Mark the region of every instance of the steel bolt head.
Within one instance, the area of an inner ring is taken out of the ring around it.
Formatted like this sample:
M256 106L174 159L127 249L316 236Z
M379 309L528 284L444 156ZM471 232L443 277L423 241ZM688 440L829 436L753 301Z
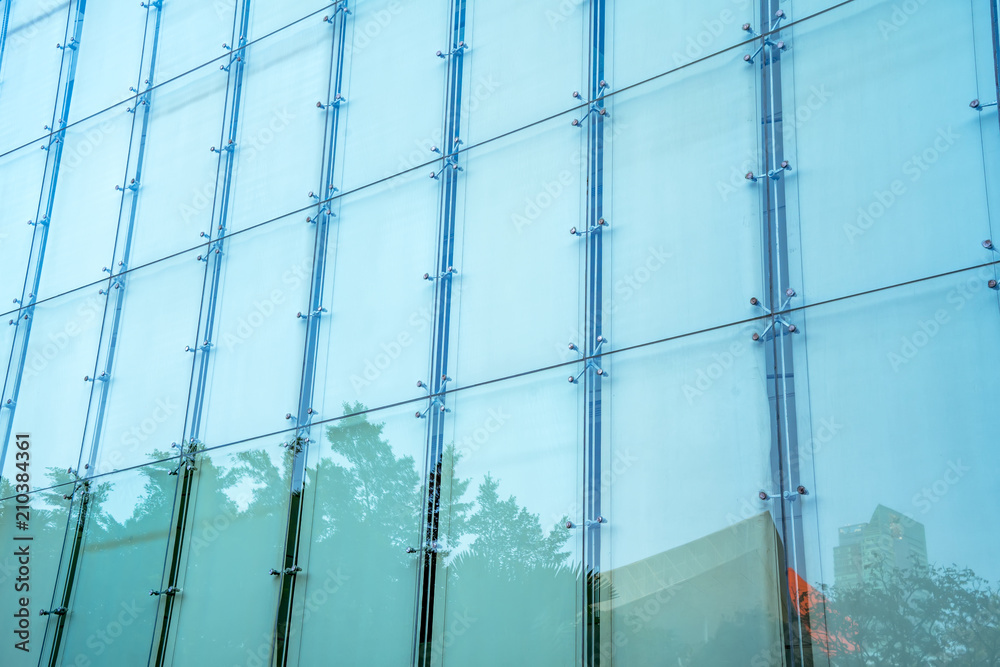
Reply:
M420 388L424 387L424 383L422 381L418 380L416 384L417 387Z
M760 491L758 495L758 496L760 500L764 501L768 500L769 496L766 492L762 491Z
M743 60L746 62L752 62L752 56L748 54L746 55L744 55Z
M783 161L780 163L780 167L783 169L788 169L790 165L788 161Z
M755 343L756 342L760 340L760 336L757 332L752 335L752 339Z
M753 306L755 306L759 305L759 302L757 298L756 297L752 297L750 300L750 304Z
M745 178L747 180L754 180L754 174L752 171L746 173Z
M785 293L787 297L794 297L796 294L795 290L791 288L787 288Z
M983 247L987 249L992 249L995 247L990 239L987 239L982 242Z
M975 99L969 104L970 108L976 109L980 107L980 100L976 99Z
M575 227L573 227L570 229L570 233L574 235L578 234L577 233L577 228Z
M568 380L570 383L574 383L575 382L575 378L574 376L570 376L569 375Z
M800 495L805 495L807 491L805 487L801 485L799 485L796 490Z
M780 10L777 10L775 14L776 18L783 18L785 15L784 11L779 9Z
M996 279L990 279L988 283L989 288L993 289L997 289L998 284Z
M788 327L788 331L791 333L795 333L797 331L797 327L793 324L790 324Z
M572 529L574 526L572 522L571 521L567 521L565 525L566 528L568 529Z
M745 31L749 32L751 29L751 24L749 23L744 23L742 26L742 30Z

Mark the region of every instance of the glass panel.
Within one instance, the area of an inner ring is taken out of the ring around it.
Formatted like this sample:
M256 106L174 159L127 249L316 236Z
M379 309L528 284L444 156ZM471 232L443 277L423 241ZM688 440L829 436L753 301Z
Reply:
M126 113L123 104L109 112L71 127L66 131L65 144L60 162L43 269L39 289L39 298L46 298L106 277L102 270L111 260L120 211L133 195L131 191L114 189L116 185L124 186L132 128L133 115Z
M328 102L332 30L319 16L292 26L250 47L242 92L244 102L240 113L229 230L235 231L278 217L313 203L306 194L311 190L317 190L322 162L326 112L316 107L317 101Z
M0 126L0 150L5 152L47 134L43 127L52 124L54 106L60 83L59 76L63 52L54 46L63 43L67 24L69 1L57 2L14 2L11 6L7 36L3 59L3 89L0 95L0 116L4 121Z
M623 665L682 664L702 665L747 664L783 665L783 556L780 536L781 509L759 499L761 489L774 495L766 368L763 348L749 339L760 323L749 323L723 328L601 358L601 367L609 373L601 388L610 422L605 421L601 476L602 515L609 522L600 535L607 541L600 608L601 655Z
M449 147L442 136L443 105L446 63L434 55L439 50L447 51L449 8L448 2L405 2L389 0L385 2L352 2L345 70L346 85L343 93L347 100L341 126L345 132L343 179L338 185L343 193L422 164L435 157L430 151L432 146Z
M252 3L251 27L249 33L250 39L259 39L277 30L281 30L306 16L310 16L297 25L308 24L313 24L315 29L321 25L322 18L331 14L336 3L329 0L286 0L280 3ZM235 4L234 0L229 1Z
M754 77L723 54L662 78L611 97L605 165L610 162L612 176L604 186L613 194L605 212L610 227L602 234L610 249L610 263L605 263L603 307L606 334L616 349L740 320L752 315L748 300L763 286L760 217L760 185L745 179L746 171L759 171Z
M46 621L57 617L40 618L39 611L52 609L53 592L69 514L69 502L62 497L73 487L61 487L31 494L28 503L28 519L17 513L25 511L16 497L16 479L9 481L5 478L0 481L0 540L4 551L0 558L0 586L4 592L3 600L6 608L0 618L0 629L6 640L0 643L0 662L9 667L33 667L38 664L46 629ZM30 486L35 489L59 482L64 483L69 479L64 470L60 473L46 468L35 456L45 441L34 439L34 432L30 432L29 463ZM12 436L10 458L18 450ZM27 563L21 563L24 548L28 550ZM21 530L18 520L26 521L28 527Z
M288 516L288 467L283 463L286 450L280 447L279 438L270 437L197 455L195 485L191 497L190 520L178 587L182 590L175 599L167 665L226 664L235 661L266 664L271 648L280 578L268 575L269 569L282 566L281 542Z
M938 655L956 656L956 662L985 663L996 658L995 629L996 583L1000 573L995 554L1000 547L1000 534L985 527L983 513L969 508L991 509L1000 495L1000 481L994 473L1000 461L991 421L992 399L1000 389L1000 356L995 352L1000 333L997 294L985 285L995 275L993 269L980 269L808 309L800 314L804 335L796 337L796 356L808 361L809 385L801 385L795 397L799 414L812 416L799 422L800 459L816 494L802 505L806 572L800 572L800 603L811 638L815 664L923 664Z
M336 646L338 659L345 664L409 665L416 614L414 606L416 586L420 570L418 555L406 553L408 548L419 548L423 513L421 477L424 473L426 421L415 419L413 404L355 415L313 427L306 478L299 563L303 570L297 577L290 649L290 664L321 664L329 659L331 646ZM360 413L366 406L346 403L339 414Z
M209 152L211 147L220 145L220 135L226 101L226 77L215 68L205 68L186 76L183 80L157 88L151 95L150 120L147 132L142 183L138 192L128 196L138 196L138 223L133 243L132 266L135 267L204 242L199 233L210 231L220 162L218 154ZM158 72L163 61L158 60Z
M186 347L197 347L196 337L201 290L204 279L204 264L195 260L195 250L131 272L126 277L126 291L117 337L114 341L115 355L103 426L96 459L96 472L105 473L143 463L156 458L153 451L166 449L168 444L183 437L186 406L195 354L185 352ZM114 305L106 323L103 345L106 351L110 343ZM88 438L86 445L89 450L92 439Z
M294 412L300 387L306 324L296 313L308 310L309 271L315 227L295 216L234 236L226 242L222 261L224 265L215 312L209 373L204 406L203 439L210 447L285 429L293 425L284 415Z
M317 355L315 406L321 406L320 418L342 414L342 404L359 402L376 407L421 396L424 392L415 385L418 380L426 381L432 328L434 321L434 285L422 279L423 273L432 272L435 261L438 187L425 173L411 173L334 200L334 211L338 217L331 232L331 249L325 292L331 315L323 320Z
M139 469L93 480L87 505L86 526L74 580L72 597L59 655L59 664L69 665L92 664L145 664L148 659L160 598L149 595L150 590L159 589L176 486L175 477L171 476L172 462L152 464Z
M143 63L143 48L152 49L156 11L98 2L87 4L74 82L74 93L69 119L71 123L88 117L120 102L130 95L129 86L135 87L145 75L139 71Z
M204 77L213 73L225 84L226 76L219 73L219 64L226 62L223 58L227 52L221 45L226 44L232 46L235 41L237 4L243 4L235 0L215 0L209 3L202 0L170 0L164 4L155 84L163 84L200 66L197 76ZM182 139L189 129L189 125L175 125L174 128L185 127L185 132L177 134L175 138Z
M447 398L454 416L445 426L446 449L442 466L441 551L435 596L435 641L429 648L432 665L579 665L580 610L582 530L566 528L566 521L582 523L580 484L582 431L578 406L584 389L566 382L567 368L560 368L452 394Z
M968 107L978 88L971 4L911 3L916 11L906 12L897 3L868 1L834 11L793 28L796 47L782 58L783 79L795 84L785 86L782 102L785 123L794 109L794 128L784 127L786 154L794 156L796 171L787 174L789 229L797 232L801 251L791 270L801 275L810 303L980 264L983 260L981 242L990 235L983 143L979 115ZM847 39L859 45L838 56L838 67L830 67L830 55ZM885 64L877 78L870 75L872 62ZM908 113L885 102L905 99ZM993 68L992 60L977 66Z
M553 120L469 151L461 160L464 171L460 172L456 240L457 273L453 279L452 346L450 372L461 387L570 360L567 342L582 343L577 321L580 309L579 276L585 241L568 233L572 227L585 227L583 166L586 162L585 133L569 125L573 116L565 114Z
M26 148L0 158L0 199L3 203L0 213L0 300L0 309L6 311L14 308L13 299L21 297L34 228L25 223L35 220L39 202L39 189L45 166L45 152L37 149Z
M581 104L571 96L575 90L587 95L586 66L589 56L584 53L589 15L587 2L552 3L535 0L515 0L499 3L492 0L469 2L466 37L469 47L466 58L463 101L461 109L463 136L470 146ZM439 48L448 51L443 43Z
M613 15L613 83L619 89L712 56L734 45L751 39L752 35L741 28L748 22L757 34L761 33L759 3L755 0L701 0L696 3L673 2L615 3ZM721 54L717 58L728 62L730 68L742 73L749 80L753 75L739 65L744 50L733 50ZM573 5L573 13L581 11L573 2L560 3L560 9ZM570 13L562 10L560 19ZM657 48L651 49L650 44L656 44Z
M30 337L24 361L24 369L13 422L13 432L31 432L35 443L33 455L35 470L77 468L89 402L94 386L94 382L85 382L84 378L93 376L106 298L97 294L98 289L94 287L38 304L34 310ZM14 461L9 455L3 463L3 477L9 479Z

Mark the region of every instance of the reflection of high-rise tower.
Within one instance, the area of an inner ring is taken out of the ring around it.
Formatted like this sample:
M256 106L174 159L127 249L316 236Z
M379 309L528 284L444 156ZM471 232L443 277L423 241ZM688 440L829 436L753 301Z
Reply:
M898 512L879 504L868 523L856 524L843 527L839 529L839 545L834 548L835 580L837 587L850 587L867 584L870 575L877 564L883 563L891 567L903 569L927 564L927 553L924 525Z

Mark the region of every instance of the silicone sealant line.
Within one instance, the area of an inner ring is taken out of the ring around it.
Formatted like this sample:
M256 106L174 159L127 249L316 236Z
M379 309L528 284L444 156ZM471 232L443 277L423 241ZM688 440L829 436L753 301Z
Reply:
M80 511L69 549L68 568L60 600L53 605L66 609L70 606L78 562L82 552L89 492L88 478L96 472L95 464L108 400L111 371L113 365L121 318L125 280L123 275L116 276L113 270L107 270L110 274L106 288L100 291L107 297L104 319L106 323L109 310L112 316L108 348L103 371L98 372L102 347L107 329L103 323L101 333L87 414L89 424L96 395L97 408L92 429L91 448L84 461L88 428L85 427L78 466L85 463L80 479L85 480L74 489L80 491ZM141 127L134 183L140 182L150 107L147 97L145 102L136 105L131 132L134 138L137 125ZM146 58L141 58L137 77L142 81L144 69L148 72L147 82L151 80L154 72L160 23L159 5L147 6L146 32L143 41L143 57L146 47L150 17L148 12L155 7L153 34L148 68L144 67ZM119 266L123 271L127 266L136 214L137 188L117 187L125 195L131 190L133 195L125 235L124 248ZM58 662L62 636L68 616L64 614L56 617L56 625L50 650L50 665L54 667ZM120 232L124 218L124 198L120 207L118 228ZM116 264L118 235L112 255L112 267ZM134 142L130 141L127 163L131 162ZM138 121L139 105L143 108L141 125Z
M10 324L16 328L2 394L0 394L0 428L3 434L2 448L0 448L0 472L5 461L25 365L38 292L42 273L49 231L52 224L52 214L65 138L65 126L70 112L86 4L86 0L77 0L69 3L64 42L56 46L63 51L58 86L61 86L61 98L57 95L51 123L53 130L46 145L40 147L47 152L46 162L35 220L30 222L34 228L24 284L16 313Z
M448 369L455 249L455 237L460 168L461 107L463 88L465 52L469 49L466 40L467 0L454 0L450 25L450 42L447 52L438 52L437 56L447 61L445 96L444 145L441 149L443 162L437 179L440 183L436 276L425 276L435 285L434 315L429 382L426 387L431 397L429 407L416 415L427 419L424 509L422 543L417 553L419 558L415 632L412 658L419 667L430 667L433 657L434 625L440 528L440 512L442 477L445 425L447 413L445 387L449 380Z
M234 6L233 46L223 45L231 51L229 63L219 68L227 74L227 97L219 146L209 150L219 161L211 230L205 234L210 242L198 260L206 263L196 342L186 350L193 355L192 371L185 417L184 438L174 445L180 452L178 468L173 472L179 477L172 519L172 532L168 541L165 574L161 590L150 592L162 599L162 609L152 642L150 664L159 667L169 662L168 651L173 609L176 595L181 593L178 587L187 530L195 492L195 457L204 447L200 441L218 304L218 299L225 258L225 241L236 156L236 142L242 98L242 87L247 54L245 47L249 26L251 0L244 0Z
M605 344L604 325L602 320L604 249L604 165L605 124L608 118L604 96L608 86L605 80L606 0L591 0L589 88L596 112L588 115L588 180L587 203L588 229L595 232L584 235L586 263L585 282L586 352L592 356L598 354ZM607 376L598 360L584 369L586 398L584 432L583 527L583 576L582 616L584 620L582 637L585 665L600 664L601 646L600 609L601 591L602 507L602 385Z
M789 284L789 262L784 174L791 170L788 162L784 159L781 62L784 43L767 38L766 32L776 37L775 27L786 17L779 7L779 0L761 0L759 17L761 22L761 50L760 69L762 116L761 123L764 176L757 178L764 183L762 212L764 221L763 239L766 250L767 312L779 312L796 294ZM770 467L779 484L778 493L768 497L774 502L773 513L780 526L785 564L781 577L786 578L791 569L803 581L807 577L802 539L803 526L801 504L793 501L800 496L791 489L802 489L797 432L797 415L794 400L794 367L792 338L800 330L779 316L772 322L771 344L765 345L766 367L771 370L767 384L772 425ZM789 667L795 667L809 662L805 655L803 622L791 610L796 609L800 592L796 584L789 577L783 587L788 597L787 634Z
M307 328L303 359L303 370L296 415L294 438L287 446L293 459L291 477L289 512L287 523L282 566L276 571L281 578L281 583L271 664L280 667L288 664L292 621L299 559L306 469L311 441L311 421L315 413L312 407L315 394L317 356L320 340L326 276L329 258L329 242L333 220L333 200L317 205L318 210L312 219L315 225L314 259L311 274L308 312L303 314ZM350 15L347 0L342 0L324 20L332 26L328 95L329 104L319 102L316 106L326 113L324 144L325 150L320 176L321 190L310 194L316 200L329 199L335 192L337 148L343 95L345 54L347 39L347 23Z

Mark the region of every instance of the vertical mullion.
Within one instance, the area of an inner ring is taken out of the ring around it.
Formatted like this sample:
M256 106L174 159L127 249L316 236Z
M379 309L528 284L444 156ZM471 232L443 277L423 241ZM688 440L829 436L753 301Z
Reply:
M280 593L276 621L272 665L282 667L288 663L290 647L287 640L291 634L292 613L297 579L293 573L299 559L299 548L302 535L302 516L304 508L305 480L311 437L312 407L315 393L317 354L319 350L324 292L329 256L329 240L333 216L335 188L337 148L341 104L336 103L342 96L348 13L346 0L340 0L335 8L335 21L331 41L331 56L328 92L327 122L325 128L325 157L321 166L319 199L315 216L316 230L313 265L311 275L306 339L304 348L302 377L298 403L291 479L289 511L285 534Z
M120 268L116 275L109 276L104 318L106 322L108 310L112 309L112 321L104 369L105 376L110 376L114 362L124 297L124 285L135 222L138 194L134 192L129 213ZM85 481L78 487L81 493L80 511L73 534L65 581L59 606L68 609L72 598L79 560L82 553L89 499L89 482ZM92 384L90 402L94 402L94 393L98 394L98 407L92 430L90 455L85 454L87 427L85 423L78 465L86 459L87 465L83 466L85 480L94 474L97 453L101 438L109 393L109 382L96 382ZM150 110L147 91L143 108L140 138L136 160L135 183L140 182ZM62 637L69 615L57 616L49 663L53 667L58 663ZM151 82L155 66L160 23L160 10L156 8L156 15L147 80ZM105 330L103 323L95 366L95 376L100 359ZM139 96L137 96L132 125L133 137L138 118ZM142 80L145 39L137 79ZM124 215L124 202L120 209L118 226L120 231ZM132 159L131 142L127 158L126 175ZM117 241L112 251L112 267L117 256ZM110 289L116 280L120 289ZM88 405L87 422L90 422L90 405ZM122 188L123 198L128 189ZM151 8L147 8L147 29L148 25L148 13ZM115 302L113 309L111 303L112 298Z
M801 503L790 502L785 495L800 484L800 470L795 399L792 333L772 315L770 344L765 345L766 365L770 372L767 384L771 419L771 471L778 484L775 497L775 509L783 543L784 568L780 575L786 597L786 656L790 667L809 663L799 618L795 612L800 594L796 582L807 578L804 548ZM769 35L779 9L779 0L762 0L760 8L761 41L761 100L762 182L765 189L762 208L764 224L763 239L766 255L767 308L778 316L781 304L786 302L786 290L794 289L789 283L789 258L784 177L772 178L771 173L783 173L779 166L784 159L781 62L781 50L769 46ZM788 576L793 570L797 577Z
M586 389L583 498L584 516L583 643L583 660L586 665L599 665L601 637L599 612L601 591L601 531L591 528L602 515L602 378L585 366L584 371ZM587 358L598 353L604 340L603 297L604 238L600 221L604 216L604 160L605 116L600 113L589 113L588 151L587 228L594 231L586 235L586 314L584 353ZM589 98L595 107L604 110L605 84L606 0L591 0L590 31Z
M67 119L70 111L86 4L86 0L71 1L68 5L67 23L63 43L59 46L63 51L58 86L62 87L62 97L57 96L53 109L50 134L42 140L50 143L41 147L47 151L46 163L35 220L31 247L18 309L12 322L16 328L2 396L6 397L0 407L0 429L3 433L3 443L0 449L0 466L5 459L8 447L27 354L34 313L43 267L61 161L65 140Z
M445 389L447 381L452 299L452 281L448 277L454 264L458 185L458 169L448 169L449 163L456 165L460 156L461 106L464 70L467 0L453 0L447 73L442 166L440 171L441 191L438 232L437 267L439 279L435 281L435 309L429 384L431 403L426 412L428 424L426 440L424 539L420 553L420 577L415 634L414 659L420 667L429 667L432 658L437 568L439 563L435 549L440 529L441 470L445 422Z
M213 220L205 253L199 258L206 263L195 349L183 437L180 446L178 491L176 495L171 539L167 549L168 559L163 585L164 595L162 616L153 639L153 664L159 667L166 663L175 593L179 579L185 544L185 535L193 509L192 502L197 493L193 465L186 465L202 447L200 440L209 377L210 359L223 266L229 208L236 157L236 141L241 103L251 0L244 0L234 7L234 28L233 41L227 72L227 108L224 114L220 144L217 150L219 159Z

